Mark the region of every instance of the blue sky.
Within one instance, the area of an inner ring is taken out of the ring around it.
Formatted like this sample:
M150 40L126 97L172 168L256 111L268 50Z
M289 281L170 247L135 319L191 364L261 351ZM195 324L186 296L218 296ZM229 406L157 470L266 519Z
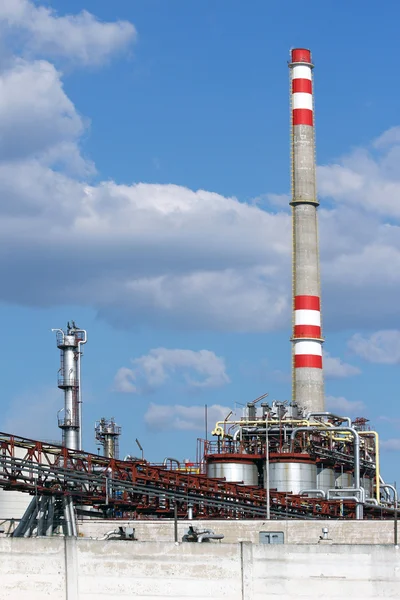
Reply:
M304 11L296 2L225 0L55 0L51 1L1 0L0 9L0 108L1 312L4 341L0 429L34 437L57 439L56 413L64 401L56 386L59 357L51 327L64 327L71 317L89 333L83 361L84 447L96 452L92 425L97 418L113 416L122 427L121 454L136 453L135 438L139 438L149 459L195 458L196 437L203 435L203 405L210 406L210 419L227 414L231 408L269 391L271 399L290 399L290 305L289 122L288 59L291 46L311 47L315 64L318 179L320 201L322 297L326 358L326 392L331 409L354 416L365 415L382 436L383 476L392 481L398 478L396 459L400 446L398 395L400 348L398 297L400 290L400 136L397 74L399 5L352 2L350 7L327 1Z

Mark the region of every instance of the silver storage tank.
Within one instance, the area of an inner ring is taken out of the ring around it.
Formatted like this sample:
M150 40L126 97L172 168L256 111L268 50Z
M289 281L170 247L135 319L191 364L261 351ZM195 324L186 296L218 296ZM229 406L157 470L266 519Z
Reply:
M303 490L316 488L317 469L316 464L309 455L303 454L292 454L270 455L269 466L269 485L270 489L275 489L279 492L289 492L296 494ZM266 466L264 463L264 485L266 485Z
M258 486L258 469L256 464L248 455L236 454L214 454L206 457L207 465L207 476L211 478L224 478L228 482L234 482L245 485L254 486Z
M346 471L341 468L337 468L336 470L335 468L335 485L334 487L339 489L342 488L349 488L353 487L353 473L350 471Z
M335 489L335 472L333 467L325 464L319 463L317 466L317 488L326 492L330 489Z

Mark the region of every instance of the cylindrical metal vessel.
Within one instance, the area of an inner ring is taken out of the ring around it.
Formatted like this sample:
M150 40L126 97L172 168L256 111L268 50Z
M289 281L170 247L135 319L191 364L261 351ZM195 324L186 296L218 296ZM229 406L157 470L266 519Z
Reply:
M317 464L317 488L326 492L330 489L333 489L335 486L335 472L332 466L321 464Z
M64 338L64 382L65 404L65 410L64 414L65 422L65 444L66 448L79 449L79 436L78 406L75 398L77 382L76 362L75 357L76 344L74 336L66 335Z
M336 469L335 470L335 485L334 487L339 489L342 488L349 488L353 486L353 473L350 471L346 471L340 468Z
M207 465L207 476L211 478L224 478L229 482L235 482L243 485L254 486L258 486L258 469L256 464L248 455L234 454L214 454L206 457Z
M269 489L275 489L280 492L290 492L297 495L301 490L312 489L316 489L317 469L315 462L308 455L302 454L290 454L276 455L270 455L269 466ZM266 473L266 464L264 464L264 486L267 480Z

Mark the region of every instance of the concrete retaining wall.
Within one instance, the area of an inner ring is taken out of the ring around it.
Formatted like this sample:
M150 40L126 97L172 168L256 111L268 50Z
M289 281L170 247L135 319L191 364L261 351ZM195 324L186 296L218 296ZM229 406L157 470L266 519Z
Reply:
M193 521L193 525L200 528L208 528L224 535L223 543L235 543L239 541L249 541L253 543L259 543L259 531L283 531L285 544L314 544L318 542L323 527L327 527L329 531L329 536L336 544L392 544L394 539L394 521L354 521L284 520L280 521L276 520L269 521L257 520L219 520L212 521ZM156 521L131 521L128 526L134 527L139 541L174 541L174 522L169 520ZM97 538L120 525L128 524L128 522L104 521L92 521L84 521L79 524L79 532L85 537ZM178 540L180 541L188 529L189 521L178 521Z
M322 598L332 600L347 598L358 600L378 597L398 598L400 586L400 550L393 546L303 545L261 545L244 542L236 544L178 544L163 542L133 542L54 538L50 539L23 539L1 538L0 543L0 600L90 600L134 598L145 600L157 600L165 598L200 600L226 598L233 600L262 600Z

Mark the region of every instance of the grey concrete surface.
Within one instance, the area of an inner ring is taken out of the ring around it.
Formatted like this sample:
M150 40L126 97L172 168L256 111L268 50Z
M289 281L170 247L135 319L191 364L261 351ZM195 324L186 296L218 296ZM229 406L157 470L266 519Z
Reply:
M0 599L61 600L117 600L125 598L136 598L140 600L157 600L165 598L200 600L226 598L233 600L263 600L319 598L334 600L349 598L356 600L380 597L398 599L400 586L400 550L394 546L370 545L261 545L244 542L233 544L187 544L167 542L98 541L83 539L21 539L1 538L0 543Z
M323 527L327 527L329 531L329 536L335 544L392 544L394 539L394 521L370 521L300 520L273 520L269 521L257 520L236 520L190 521L178 521L178 539L181 540L191 522L198 527L211 529L224 535L222 544L242 541L259 542L259 531L279 531L284 533L285 544L316 544L321 536ZM137 538L141 541L174 541L174 520L142 521L128 521L124 522L106 521L97 522L93 520L79 523L79 534L85 537L98 538L120 525L128 525L135 528Z
M293 210L293 248L294 296L303 295L320 296L319 247L318 233L317 210L318 201L316 191L314 128L306 125L295 125L293 129L293 196L292 200ZM319 412L325 410L323 370L319 368L296 368L294 373L293 390L293 399L306 411Z

